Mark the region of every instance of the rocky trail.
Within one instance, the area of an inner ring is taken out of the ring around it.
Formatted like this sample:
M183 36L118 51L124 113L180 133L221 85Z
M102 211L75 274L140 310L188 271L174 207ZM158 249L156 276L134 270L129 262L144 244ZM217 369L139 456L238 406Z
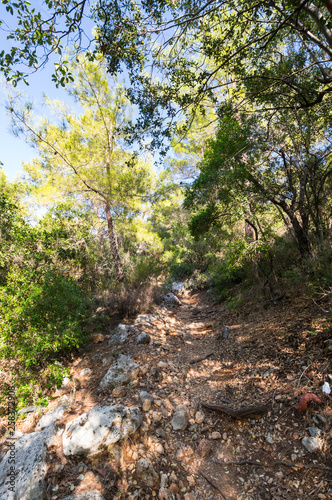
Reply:
M299 297L284 300L265 309L256 303L246 303L240 312L231 312L213 301L207 293L183 291L180 306L172 295L148 314L111 326L110 332L97 333L71 365L71 376L54 395L44 415L35 408L27 408L25 418L17 420L15 440L16 493L10 491L10 442L4 419L1 424L0 500L100 500L127 499L194 500L327 499L332 497L332 477L331 442L332 404L328 389L332 381L331 365L332 333L326 329L324 314L309 301ZM306 405L305 394L314 394L318 399Z

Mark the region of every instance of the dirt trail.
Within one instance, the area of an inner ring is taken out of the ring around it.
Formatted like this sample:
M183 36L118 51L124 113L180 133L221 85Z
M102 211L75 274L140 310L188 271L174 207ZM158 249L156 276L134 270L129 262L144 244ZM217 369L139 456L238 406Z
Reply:
M254 304L247 304L240 313L230 313L222 305L214 303L205 292L187 293L180 297L183 306L170 308L155 306L156 320L134 326L152 336L150 345L137 345L130 336L122 346L109 346L106 338L102 343L88 346L71 366L73 385L55 394L54 407L67 396L67 411L59 426L64 427L66 423L99 404L120 404L140 406L143 416L143 425L135 437L114 448L112 456L106 452L96 457L80 459L64 457L60 443L52 448L49 457L49 472L47 476L47 499L59 500L70 494L96 489L108 500L115 498L137 499L164 498L158 488L150 489L136 474L135 464L140 457L150 457L156 471L168 475L168 486L176 498L188 500L223 499L233 500L326 499L332 496L331 470L313 468L316 463L332 468L329 446L331 439L331 399L326 398L322 405L310 408L303 415L293 409L301 394L311 392L321 395L321 385L331 373L329 361L323 353L327 333L321 334L324 318L316 311L314 315L309 303L293 300L291 305L286 301L264 310ZM99 383L119 353L130 355L140 366L140 378L127 386L124 396L114 397L111 390L100 392ZM267 414L236 419L202 407L202 403L234 409L258 404L267 406ZM189 411L189 425L184 431L173 431L171 422L175 407L183 403ZM309 426L321 430L322 449L309 453L300 441L308 435ZM143 390L154 396L154 403L149 411L143 412L139 394ZM21 426L23 433L32 430L37 416L28 416ZM230 326L228 338L223 338L221 333L226 325ZM83 368L91 368L92 374L80 376ZM230 462L246 462L239 465L226 465ZM295 467L302 464L311 467L303 469ZM256 466L254 461L267 466Z

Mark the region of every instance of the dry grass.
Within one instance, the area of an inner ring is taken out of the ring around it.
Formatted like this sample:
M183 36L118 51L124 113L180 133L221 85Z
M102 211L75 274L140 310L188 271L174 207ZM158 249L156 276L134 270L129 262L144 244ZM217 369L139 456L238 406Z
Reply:
M159 284L154 281L142 284L135 288L127 287L123 285L118 289L107 294L106 302L107 308L111 310L114 314L115 311L123 317L132 317L142 313L146 313L150 310L153 303L158 303L163 292Z

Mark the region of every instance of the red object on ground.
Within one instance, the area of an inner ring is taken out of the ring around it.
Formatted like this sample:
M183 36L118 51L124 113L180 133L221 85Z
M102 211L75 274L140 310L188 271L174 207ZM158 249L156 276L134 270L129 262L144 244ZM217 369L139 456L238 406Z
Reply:
M312 393L307 393L303 395L302 395L299 402L297 409L300 412L302 412L307 409L307 406L309 402L313 401L317 403L322 403L322 401L319 397Z

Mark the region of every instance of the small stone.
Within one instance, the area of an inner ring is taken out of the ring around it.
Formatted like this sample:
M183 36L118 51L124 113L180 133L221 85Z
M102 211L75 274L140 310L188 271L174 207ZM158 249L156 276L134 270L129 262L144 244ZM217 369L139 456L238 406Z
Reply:
M192 476L188 476L187 479L189 486L193 488L195 485L195 478Z
M149 411L153 402L154 399L152 395L145 391L141 391L140 394L140 398L142 402L144 411Z
M81 370L80 374L81 376L85 376L91 374L92 372L93 371L89 368L85 368Z
M274 441L272 436L269 432L266 437L266 440L269 444L273 444L274 442Z
M97 334L93 335L93 343L95 344L100 343L104 341L104 335L100 334Z
M157 428L155 432L157 436L161 437L165 437L166 435L165 431L161 428Z
M330 394L331 393L331 389L329 384L328 382L324 382L323 386L322 387L322 392L326 394Z
M157 366L160 368L168 368L168 364L162 361L159 361Z
M61 389L65 389L69 388L72 384L70 379L67 377L65 377L62 382L61 387Z
M320 436L322 431L320 429L313 427L309 427L308 430L311 437L316 437Z
M275 474L278 479L282 479L284 476L283 472L279 471L277 472L275 473L277 474Z
M225 326L223 330L220 335L222 339L227 339L229 335L230 331L230 327L229 326Z
M196 497L191 493L186 493L184 496L184 500L196 500Z
M156 447L155 445L155 450L158 454L163 455L164 453L164 449L161 443L157 443Z
M136 337L135 342L137 344L150 344L151 340L151 338L149 334L143 332Z
M211 451L212 447L211 442L204 438L200 442L197 449L197 453L200 457L204 458L204 457L208 456Z
M198 411L195 416L195 420L197 424L199 424L203 423L205 416L203 412Z
M179 492L179 488L175 483L171 483L170 488L169 486L169 490L173 492L175 494Z
M228 435L226 434L228 433L223 433L222 438L224 439L222 440L227 440Z
M221 439L221 435L220 432L215 431L211 433L211 438L215 440L220 439Z
M188 425L189 420L188 415L188 411L185 405L178 405L175 410L171 423L172 426L174 431L181 430L185 430Z
M297 455L295 454L291 454L291 459L294 463L297 459Z
M157 484L159 477L155 470L154 469L151 460L147 458L140 458L137 462L136 472L138 477L149 487L152 488Z
M323 443L321 439L317 437L306 437L302 439L302 443L305 448L310 452L313 452L321 448Z
M116 398L118 398L126 396L127 390L125 386L117 386L119 387L115 387L112 391L112 396Z

